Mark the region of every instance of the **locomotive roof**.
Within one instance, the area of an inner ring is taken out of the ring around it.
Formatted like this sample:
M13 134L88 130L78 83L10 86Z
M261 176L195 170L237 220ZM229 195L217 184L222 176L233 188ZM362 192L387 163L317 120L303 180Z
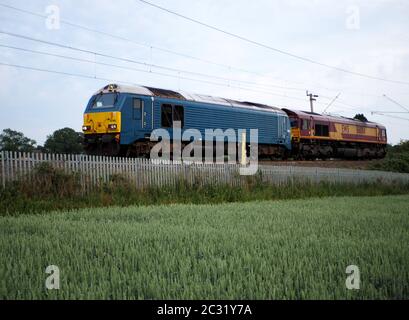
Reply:
M141 86L129 86L113 84L110 84L99 90L96 94L116 92L128 93L156 97L189 101L234 107L256 110L261 110L286 115L284 111L277 107L251 102L246 102L200 94L190 93L183 91L178 92L170 90Z
M298 110L290 109L283 109L284 111L295 114L297 116L304 119L312 117L314 118L314 120L326 122L335 122L352 125L357 125L369 127L375 127L386 128L382 125L371 121L364 122L356 119L339 116L333 115L324 115L312 112Z

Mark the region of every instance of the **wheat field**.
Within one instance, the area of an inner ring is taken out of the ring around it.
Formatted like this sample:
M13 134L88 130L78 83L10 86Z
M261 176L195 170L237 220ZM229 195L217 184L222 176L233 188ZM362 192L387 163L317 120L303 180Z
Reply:
M0 299L396 299L409 298L409 196L390 196L386 197L353 197L211 205L172 205L168 206L88 209L59 213L13 217L0 217ZM360 267L360 290L347 290L346 285L346 268L351 264ZM60 290L47 290L45 284L48 275L45 271L48 265L58 266L60 273Z

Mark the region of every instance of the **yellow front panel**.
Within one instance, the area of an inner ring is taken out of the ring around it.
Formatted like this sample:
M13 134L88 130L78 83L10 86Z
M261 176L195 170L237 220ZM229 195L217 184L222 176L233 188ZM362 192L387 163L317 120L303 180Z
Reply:
M291 131L291 136L293 141L299 142L301 137L301 132L299 128L292 128Z
M121 133L121 112L101 112L99 113L88 113L84 115L84 126L91 128L83 133L87 134L96 134L117 133ZM115 129L110 129L109 126L111 125L115 125L118 127Z

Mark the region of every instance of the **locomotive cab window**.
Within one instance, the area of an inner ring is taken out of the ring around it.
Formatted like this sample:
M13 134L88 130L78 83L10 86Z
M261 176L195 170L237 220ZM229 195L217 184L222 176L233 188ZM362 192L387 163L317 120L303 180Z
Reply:
M323 125L317 124L315 127L315 135L318 136L325 137L329 137L329 126L327 125Z
M136 120L140 120L141 118L143 106L143 101L140 99L135 98L134 100L133 98L133 118Z
M163 104L161 108L161 119L162 127L165 128L172 128L173 124L172 111L172 105L167 104Z
M294 128L298 128L298 120L293 118L290 118L291 127Z
M184 107L179 105L175 105L177 106L174 106L173 119L174 122L180 122L181 124L181 128L185 127L184 126Z
M301 120L302 124L302 130L309 130L310 128L310 121L308 120Z
M92 108L98 109L101 108L110 108L114 107L118 97L118 93L111 93L107 94L100 94L95 97Z

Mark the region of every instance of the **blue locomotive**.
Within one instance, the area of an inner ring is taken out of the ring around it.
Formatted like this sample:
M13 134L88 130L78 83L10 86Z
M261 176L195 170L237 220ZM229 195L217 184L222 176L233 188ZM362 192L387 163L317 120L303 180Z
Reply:
M291 124L287 113L278 108L261 104L248 102L241 102L228 99L148 87L126 86L110 84L93 95L88 104L84 116L84 126L85 146L88 154L100 155L141 157L149 155L152 148L156 143L150 140L152 132L157 129L166 129L172 137L172 129L175 122L181 123L182 131L189 129L196 129L206 138L205 130L212 129L246 131L247 143L250 144L250 129L258 129L258 141L259 157L279 158L287 156L291 150Z

